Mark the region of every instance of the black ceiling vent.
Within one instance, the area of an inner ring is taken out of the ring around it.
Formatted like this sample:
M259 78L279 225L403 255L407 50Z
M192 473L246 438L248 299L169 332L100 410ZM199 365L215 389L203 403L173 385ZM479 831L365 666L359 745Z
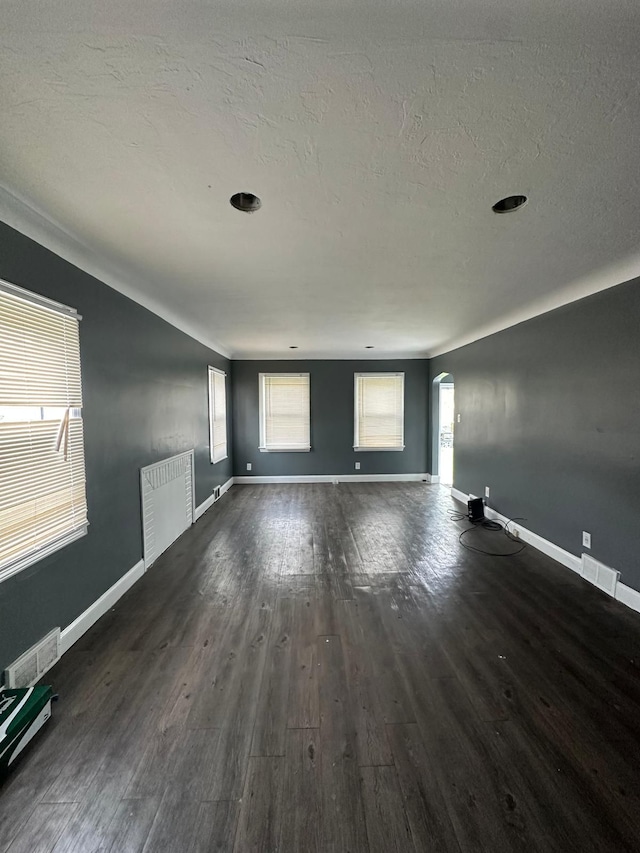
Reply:
M527 201L527 197L523 195L514 195L502 199L492 206L492 210L496 213L506 213L514 211L522 207Z
M248 213L253 213L260 209L262 203L259 197L251 193L244 192L240 192L233 195L230 199L230 204L236 209Z

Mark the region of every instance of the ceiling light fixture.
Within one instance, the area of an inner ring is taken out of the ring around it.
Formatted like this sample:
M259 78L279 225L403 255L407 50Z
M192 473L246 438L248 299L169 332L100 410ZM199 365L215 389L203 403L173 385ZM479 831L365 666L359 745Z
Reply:
M260 198L251 193L244 192L240 192L231 196L230 203L235 209L248 213L253 213L260 209L262 203Z
M514 195L502 199L493 205L492 209L494 213L506 213L514 211L522 207L527 201L527 197L523 195Z

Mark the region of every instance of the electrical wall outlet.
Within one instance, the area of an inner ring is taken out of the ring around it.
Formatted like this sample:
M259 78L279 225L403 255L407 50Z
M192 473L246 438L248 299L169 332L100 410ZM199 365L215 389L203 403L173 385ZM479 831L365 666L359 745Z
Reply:
M591 535L588 531L583 531L582 534L582 543L583 547L590 548L591 548Z
M460 423L461 421L461 415L459 412L457 415L457 422Z
M355 462L355 470L360 470L361 463L359 462Z
M247 471L251 471L252 469L252 463L247 463L246 467Z
M485 498L489 498L490 494L490 488L489 486L485 486L484 493Z

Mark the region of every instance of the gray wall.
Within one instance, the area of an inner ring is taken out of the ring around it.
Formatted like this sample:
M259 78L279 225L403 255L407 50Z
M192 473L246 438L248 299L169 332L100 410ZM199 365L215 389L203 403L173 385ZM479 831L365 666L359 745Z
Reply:
M250 476L389 473L422 473L427 472L428 364L426 360L387 360L365 361L314 360L310 361L233 361L234 451L234 474ZM259 399L258 378L259 372L310 372L311 440L312 450L308 453L263 453L259 452ZM353 452L353 421L354 373L368 371L405 371L405 450L401 452ZM359 473L354 470L355 460L362 464ZM252 472L247 472L245 465L252 462Z
M592 556L622 572L622 582L640 591L640 279L584 299L431 360L431 377L450 370L455 379L456 411L461 413L461 424L456 423L454 485L463 492L482 495L485 485L491 486L490 505L508 517L525 516L524 526L572 553L581 554L581 530L592 532Z
M229 371L229 362L153 314L13 230L0 223L0 278L74 307L83 315L80 327L83 386L88 509L90 525L88 535L0 584L0 670L54 626L65 627L142 558L139 475L140 467L195 447L196 504L200 503L231 476L231 458L213 466L209 461L207 383L207 364Z

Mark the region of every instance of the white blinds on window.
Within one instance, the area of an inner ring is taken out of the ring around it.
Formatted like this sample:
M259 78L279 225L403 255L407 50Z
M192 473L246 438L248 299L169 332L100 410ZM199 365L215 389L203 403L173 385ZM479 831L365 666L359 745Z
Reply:
M381 374L367 373L355 375L355 427L354 448L358 450L404 450L404 373L389 373Z
M209 367L210 441L211 462L216 463L226 458L228 454L227 447L226 389L226 374L214 368Z
M87 526L83 437L78 315L70 309L34 297L19 288L2 283L0 287L0 580L82 534Z
M310 451L310 393L309 374L260 374L261 391L260 398L261 410L260 415L261 427L260 450L279 450Z
M2 289L0 293L0 406L27 406L78 407L82 406L79 349L79 327L77 315L68 314L28 301Z

